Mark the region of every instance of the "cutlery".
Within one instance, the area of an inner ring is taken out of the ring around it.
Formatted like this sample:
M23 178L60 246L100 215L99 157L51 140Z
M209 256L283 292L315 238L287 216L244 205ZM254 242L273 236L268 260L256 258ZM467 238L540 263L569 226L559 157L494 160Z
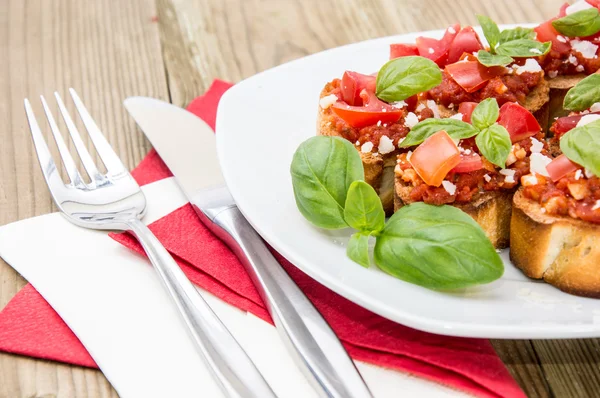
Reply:
M84 143L60 96L55 93L57 103L79 157L90 179L89 183L85 182L78 170L45 99L41 96L41 101L70 183L64 184L28 100L24 100L25 109L38 159L52 198L63 215L72 223L85 228L104 230L120 230L132 232L140 242L187 325L191 335L224 393L230 397L276 397L248 356L190 282L164 247L140 219L146 210L145 196L103 135L74 90L69 90L78 112L102 162L107 170L105 174L100 172Z
M338 338L317 310L272 255L258 234L240 212L224 183L217 157L214 133L202 120L189 112L165 102L145 97L131 97L124 100L124 105L174 175L179 185L192 204L201 221L227 244L238 257L248 272L267 307L282 338L298 365L321 396L346 398L355 397L372 397L369 390Z

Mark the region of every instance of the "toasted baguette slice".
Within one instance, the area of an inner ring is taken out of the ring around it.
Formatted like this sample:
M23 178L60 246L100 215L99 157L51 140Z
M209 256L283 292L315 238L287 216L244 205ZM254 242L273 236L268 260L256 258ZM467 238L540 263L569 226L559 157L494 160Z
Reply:
M526 275L532 278L541 279L568 293L577 295L600 298L600 231L599 225L568 217L553 216L543 213L539 204L523 196L522 188L514 195L510 235L510 258L514 265L521 269Z
M502 191L484 192L475 196L472 202L465 204L461 204L457 203L452 205L462 210L469 215L480 225L496 249L508 248L510 233L509 229L512 204L512 198L514 191ZM405 182L400 176L395 176L395 187L394 206L396 212L400 207L415 202L410 198L410 194L413 188L412 184Z

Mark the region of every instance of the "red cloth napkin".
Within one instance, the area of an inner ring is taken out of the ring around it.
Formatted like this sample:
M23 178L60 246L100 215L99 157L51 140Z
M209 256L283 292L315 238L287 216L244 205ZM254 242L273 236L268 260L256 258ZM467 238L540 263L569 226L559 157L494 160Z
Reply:
M319 310L335 331L352 357L360 360L410 373L484 397L525 397L487 340L441 336L415 330L385 319L349 301L323 286L292 265L277 253L274 253L285 269ZM271 319L249 277L237 259L223 243L204 227L188 204L151 224L150 228L175 258L191 281L233 305L250 312L271 323ZM0 350L13 353L92 367L97 366L77 338L32 286L28 285L18 293L0 314ZM205 95L193 100L188 109L202 118L214 129L216 109L220 97L231 84L216 80ZM155 151L151 151L132 173L142 186L172 175ZM128 234L111 234L112 238L140 253L144 253L137 241Z

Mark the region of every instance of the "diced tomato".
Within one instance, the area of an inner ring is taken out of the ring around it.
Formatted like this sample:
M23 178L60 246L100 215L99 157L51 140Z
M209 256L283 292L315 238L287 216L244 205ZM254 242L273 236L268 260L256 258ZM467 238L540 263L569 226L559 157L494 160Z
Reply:
M478 104L479 103L473 102L463 102L459 105L458 112L459 113L463 114L462 121L469 123L471 122L471 115L473 111Z
M459 164L461 160L458 148L452 139L446 132L442 130L429 137L415 149L409 160L414 169L427 185L439 187L447 174L455 167Z
M596 209L597 210L591 210L595 207L591 205L579 204L577 207L576 213L580 219L588 222L595 223L600 223L600 210Z
M400 44L390 44L390 60L393 59L406 56L415 56L419 55L419 53L416 45L410 44L398 43Z
M566 16L566 9L571 5L568 3L564 3L560 8L558 16L558 18L562 18L562 17Z
M476 61L467 61L465 62L458 62L453 64L447 65L445 69L454 80L466 91L470 93L476 91L484 86L486 82L503 72L499 70L505 68L488 68Z
M551 161L546 167L546 169L551 179L555 182L559 180L563 177L569 173L578 169L582 167L568 159L563 153L561 155Z
M365 88L361 93L361 100L365 106L351 106L339 101L332 106L332 111L351 126L356 128L360 128L376 124L380 121L382 124L389 123L393 123L399 120L404 111L393 107L377 98L374 91L369 92Z
M457 173L466 173L482 169L483 167L483 163L481 158L479 154L473 152L469 155L460 154L460 163L450 171Z
M407 107L408 111L413 111L416 109L418 102L418 95L414 95L404 100L407 105Z
M447 63L450 64L457 62L464 53L471 54L483 49L483 46L477 34L471 26L467 26L459 32L451 43L448 55Z
M349 105L353 105L360 106L364 104L360 94L364 88L365 89L370 92L374 92L376 85L376 76L366 75L356 72L350 71L346 71L343 76L341 85L342 99Z
M455 24L447 29L442 39L436 39L424 37L418 37L416 40L416 45L418 49L419 55L430 59L437 63L442 68L447 62L449 50L452 42L460 30L460 24Z
M554 20L550 20L541 24L534 29L537 35L536 38L539 42L545 42L552 41L552 50L556 51L562 54L569 52L571 48L569 43L564 43L558 40L557 36L559 35L559 32L553 27L552 22Z
M563 135L567 132L576 127L581 118L586 115L581 114L581 115L568 116L562 117L556 120L552 126L551 130L555 135L555 136L559 137ZM592 114L600 115L600 112L587 113Z
M498 122L500 125L504 126L509 133L513 143L518 142L524 139L536 135L541 129L541 127L532 113L517 103L507 102L500 108Z
M595 7L600 8L600 0L585 0L587 3ZM567 5L568 7L568 4Z

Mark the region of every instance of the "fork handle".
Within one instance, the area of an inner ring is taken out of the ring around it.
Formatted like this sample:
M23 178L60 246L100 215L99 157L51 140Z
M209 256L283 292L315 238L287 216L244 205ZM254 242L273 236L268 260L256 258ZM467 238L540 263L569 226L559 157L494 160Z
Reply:
M206 361L215 378L227 397L245 398L250 397L276 397L273 392L251 360L246 353L191 283L168 252L145 224L136 218L128 222L130 229L140 242L154 267L160 276L163 283L180 312L196 345Z
M235 205L221 209L213 218L208 216L198 209L197 213L206 225L231 248L246 268L269 311L284 342L300 368L321 397L350 398L363 398L372 397L371 393L336 335L321 315L271 253L261 238Z

